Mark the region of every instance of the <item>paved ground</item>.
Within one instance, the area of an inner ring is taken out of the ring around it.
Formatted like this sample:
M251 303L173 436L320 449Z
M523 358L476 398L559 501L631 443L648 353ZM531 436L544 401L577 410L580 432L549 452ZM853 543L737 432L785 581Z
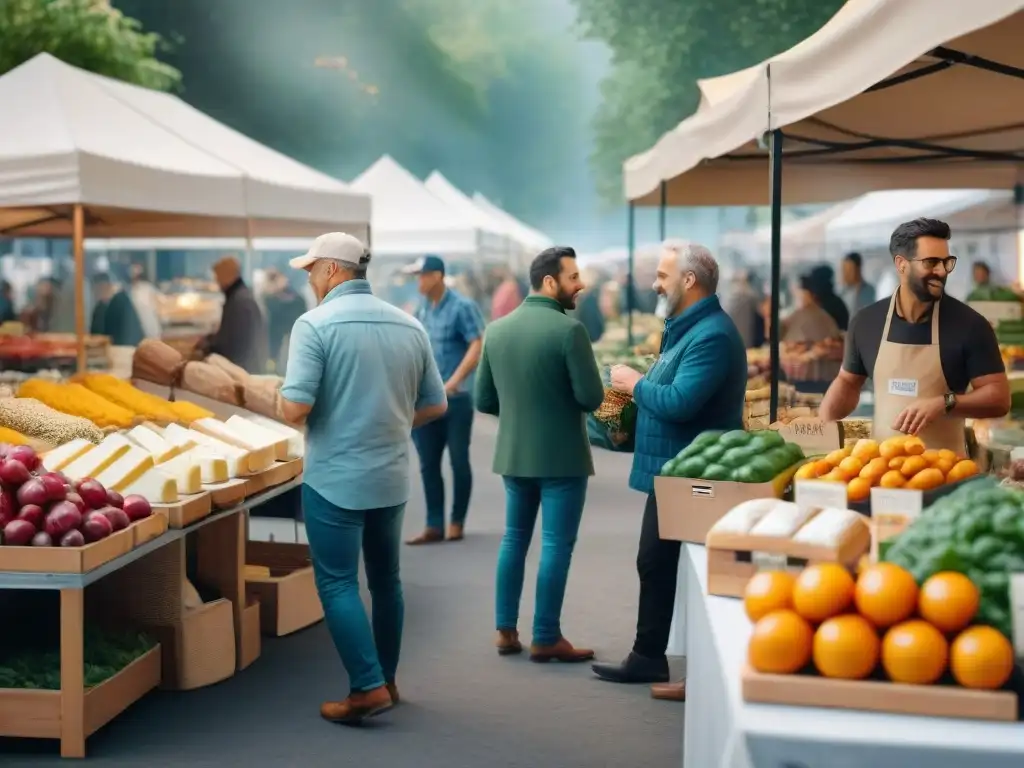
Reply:
M187 693L153 693L88 741L89 762L104 766L223 766L316 768L323 766L550 768L675 768L681 764L683 705L652 701L646 687L616 686L596 681L587 666L533 665L525 657L501 659L492 651L494 563L503 525L503 496L500 481L489 471L496 423L481 417L475 430L474 461L477 483L465 542L403 551L403 572L407 609L404 651L398 682L406 704L359 730L322 723L317 712L320 700L342 696L347 690L344 673L322 624L287 638L264 641L262 657L254 666L223 684ZM637 588L634 560L643 498L625 488L629 457L596 451L597 477L593 479L570 580L563 620L564 633L575 643L597 648L600 658L619 659L629 648L635 623ZM0 765L57 765L55 742L0 741ZM532 616L532 594L539 542L534 541L520 626L528 630ZM417 477L405 521L409 534L423 525L423 505Z

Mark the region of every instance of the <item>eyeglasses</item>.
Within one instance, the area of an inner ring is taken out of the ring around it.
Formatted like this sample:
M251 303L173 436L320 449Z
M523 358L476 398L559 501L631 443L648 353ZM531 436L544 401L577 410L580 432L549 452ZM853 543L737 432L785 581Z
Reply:
M916 258L908 260L919 263L929 271L935 271L936 268L942 264L947 274L953 271L957 262L957 257L953 256L943 258Z

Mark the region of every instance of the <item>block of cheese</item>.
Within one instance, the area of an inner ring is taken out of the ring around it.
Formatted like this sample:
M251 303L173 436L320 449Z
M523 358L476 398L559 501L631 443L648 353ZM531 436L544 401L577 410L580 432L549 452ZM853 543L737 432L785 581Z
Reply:
M95 478L123 454L133 447L133 443L118 432L108 436L97 446L87 451L64 467L63 473L72 480L78 480L89 477Z
M227 459L201 447L188 450L184 455L200 469L201 483L206 484L216 484L225 482L237 475L232 475L229 470L229 463Z
M107 489L121 492L153 467L155 463L149 452L142 448L133 445L113 462L94 477Z
M168 504L177 502L179 498L176 480L155 467L147 471L121 492L126 496L131 495L141 495L153 504Z
M251 473L259 472L270 467L276 459L276 445L272 444L257 445L252 440L246 439L237 434L234 428L230 428L223 422L210 418L203 418L195 421L191 426L191 431L201 434L242 450L248 453L248 466Z
M152 429L144 425L140 425L133 428L127 433L128 437L149 453L153 458L155 464L162 464L187 450L187 445L173 445Z
M45 453L42 457L42 467L51 472L58 472L88 451L94 448L94 444L83 438L76 438Z
M197 445L188 429L176 424L169 424L165 429L152 424L146 424L147 427L159 435L170 445L175 448L180 448L182 452L189 450Z
M257 414L251 414L243 417L248 421L275 433L285 436L288 440L288 459L293 459L304 457L305 438L303 433L289 426L270 418Z
M269 446L273 447L276 459L280 461L286 461L289 457L288 437L267 429L237 415L231 415L224 425L246 443L254 448Z
M199 493L202 489L202 475L200 465L186 452L158 465L159 471L173 478L176 482L179 495L186 495Z
M250 474L250 453L235 446L220 441L203 433L182 427L175 424L169 424L165 430L165 435L177 440L183 432L204 453L211 453L226 459L228 475L234 477Z

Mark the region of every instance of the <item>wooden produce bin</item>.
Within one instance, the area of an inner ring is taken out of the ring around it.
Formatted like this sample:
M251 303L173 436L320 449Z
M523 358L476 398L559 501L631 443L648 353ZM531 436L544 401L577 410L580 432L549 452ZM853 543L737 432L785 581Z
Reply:
M802 706L855 709L896 714L1011 722L1017 721L1018 712L1018 695L1010 690L987 691L966 689L952 684L920 685L899 684L881 680L836 680L809 674L781 675L761 674L747 667L741 673L742 698L748 702Z
M317 592L308 545L291 543L249 541L246 545L246 565L269 570L269 575L252 575L253 568L247 568L245 588L248 596L260 602L261 625L264 633L273 636L287 635L312 625L323 619L324 611Z
M175 529L181 529L193 524L209 516L214 508L212 496L209 491L204 491L197 494L186 495L179 498L178 502L166 504L152 504L153 511L167 517L169 527Z
M0 571L47 573L86 573L127 553L134 548L134 533L130 527L99 541L79 547L25 547L8 546L0 547Z
M237 667L239 671L244 670L257 660L261 653L261 606L258 600L249 597L247 605L243 612L241 626L240 654L238 660Z
M303 458L298 458L285 461L278 461L266 469L258 473L246 477L246 496L251 496L255 494L290 481L301 474L303 469Z
M149 517L131 524L128 529L133 534L133 546L138 547L164 534L168 529L168 521L167 517L161 514L155 512Z

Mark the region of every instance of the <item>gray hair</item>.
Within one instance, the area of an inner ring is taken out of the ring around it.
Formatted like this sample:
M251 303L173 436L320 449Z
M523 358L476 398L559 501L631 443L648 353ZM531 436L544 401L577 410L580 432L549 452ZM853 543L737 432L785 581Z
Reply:
M366 262L358 264L349 261L329 258L320 259L320 261L331 263L335 265L340 270L351 272L356 279L364 279L366 276L369 259L368 256Z
M666 240L663 244L663 248L675 254L680 272L684 273L689 272L694 274L698 286L709 294L716 294L719 280L719 267L710 250L702 245L683 240Z

